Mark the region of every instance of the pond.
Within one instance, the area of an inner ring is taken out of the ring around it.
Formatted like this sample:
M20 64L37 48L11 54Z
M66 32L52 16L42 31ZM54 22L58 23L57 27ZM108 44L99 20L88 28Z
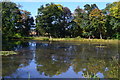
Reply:
M15 41L7 43L8 44L3 44L3 50L13 50L18 52L20 54L8 56L2 56L2 77L5 78L89 78L93 77L98 78L118 78L118 55L119 57L118 50L118 46L117 44L101 43L96 43L70 42L57 42L41 41L37 41L32 40L28 41Z

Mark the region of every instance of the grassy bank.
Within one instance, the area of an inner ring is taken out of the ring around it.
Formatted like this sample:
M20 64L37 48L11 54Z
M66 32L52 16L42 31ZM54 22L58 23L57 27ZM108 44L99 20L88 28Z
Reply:
M83 42L100 42L113 43L118 43L120 40L114 39L92 39L78 38L55 38L41 37L35 37L31 40L37 40L50 41L74 41L78 42L76 41Z
M0 55L5 56L11 55L18 54L17 52L11 51L0 51Z

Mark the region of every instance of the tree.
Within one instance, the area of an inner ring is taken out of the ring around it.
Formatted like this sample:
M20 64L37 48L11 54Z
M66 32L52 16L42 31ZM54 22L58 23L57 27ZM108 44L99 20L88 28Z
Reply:
M34 22L33 18L30 16L30 12L29 12L19 9L19 6L12 2L1 2L3 8L2 11L2 33L3 39L19 38L26 36L30 35L29 34L30 26L31 28Z
M90 4L92 5L86 4L84 7L85 13L84 13L83 26L83 34L81 34L85 37L89 37L90 40L91 36L96 36L94 34L94 32L95 30L91 23L91 21L89 17L89 16L92 10L97 9L98 9L98 8L96 4ZM94 38L95 37L93 37L93 38Z
M21 36L28 36L30 31L30 28L34 26L34 21L33 17L29 16L31 15L30 12L23 10L19 9L21 13L21 18L19 23L21 24L17 27L17 32L21 34Z
M82 34L83 29L82 31L83 27L83 23L85 11L83 9L79 8L79 5L75 10L73 16L74 18L72 22L73 23L72 28L73 32L72 30L74 37L81 36Z
M116 2L113 2L112 4L112 8L111 6L110 11L111 16L116 17L114 18L119 18L120 20L120 9L119 11L120 7L120 1Z
M100 39L102 39L102 35L104 34L106 29L105 28L105 17L101 10L100 10L96 8L97 9L95 9L91 11L89 16L91 20L91 23L95 30L95 31L99 32L99 33L100 37L99 35Z
M117 32L113 35L117 36L115 37L118 38L120 37L120 1L117 2L113 2L112 5L112 7L110 9L110 14L113 18L112 17L111 23L113 26L113 30Z
M2 31L3 39L6 38L7 39L15 35L15 26L20 24L18 22L20 19L20 12L16 4L11 2L2 2L2 8L3 6L2 13Z
M98 8L96 4L92 4L92 5L87 4L84 6L84 10L80 8L79 9L79 5L75 10L74 15L74 20L77 24L79 26L79 30L82 30L80 31L79 32L79 36L84 36L82 37L88 38L89 36L89 38L93 35L94 29L91 24L91 22L89 16L90 12L95 9L99 9ZM77 30L77 29L76 28L76 30Z
M69 37L75 38L76 37L80 37L82 33L82 28L80 28L80 27L75 21L71 21L69 24L68 33L69 31Z
M62 6L60 5L56 5L52 3L50 4L46 4L45 8L43 5L38 9L38 15L36 17L36 23L37 29L38 31L42 30L42 31L42 32L39 32L40 33L43 35L44 35L48 34L49 38L51 36L56 36L57 33L55 29L57 27L54 25L57 25L60 17L62 14L61 15L62 11L61 8L62 10ZM44 32L44 34L43 32L42 34L43 31Z
M38 15L36 17L36 23L37 29L40 34L45 36L47 33L47 36L52 37L50 36L55 37L65 37L66 33L66 29L69 21L70 19L71 12L70 12L69 8L65 7L63 7L63 6L59 4L55 4L51 3L52 4L46 4L46 6L44 6L42 5L38 10Z
M70 23L72 20L71 12L69 8L67 7L63 7L62 9L63 11L61 17L62 15L62 20L61 18L62 21L60 23L60 29L61 27L60 34L61 36L59 37L65 37L69 36L69 32L68 31L70 24Z
M88 15L89 14L90 14L91 11L97 8L98 9L97 5L95 4L90 4L92 5L87 4L84 6L84 10L86 10Z
M120 2L114 2L111 4L107 4L105 9L103 9L103 13L107 16L105 16L106 21L105 24L107 31L107 37L110 38L119 38L120 34L119 31L120 33L119 29L120 31L120 25L119 27L120 23L120 20L119 15L120 17L119 12L120 5L119 7Z

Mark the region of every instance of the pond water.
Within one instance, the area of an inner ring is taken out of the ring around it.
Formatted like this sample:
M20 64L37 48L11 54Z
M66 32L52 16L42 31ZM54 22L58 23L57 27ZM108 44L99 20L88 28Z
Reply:
M14 41L6 44L3 44L3 50L13 50L18 52L20 54L16 55L7 56L2 56L2 77L7 78L88 78L92 77L107 78L118 78L118 55L119 57L118 50L118 46L117 44L101 43L92 43L72 42L57 42L37 41Z

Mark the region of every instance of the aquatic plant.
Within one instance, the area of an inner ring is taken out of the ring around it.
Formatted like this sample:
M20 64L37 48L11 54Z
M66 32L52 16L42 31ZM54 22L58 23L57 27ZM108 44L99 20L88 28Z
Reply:
M17 52L13 51L0 51L0 55L6 56L10 55L17 54Z

